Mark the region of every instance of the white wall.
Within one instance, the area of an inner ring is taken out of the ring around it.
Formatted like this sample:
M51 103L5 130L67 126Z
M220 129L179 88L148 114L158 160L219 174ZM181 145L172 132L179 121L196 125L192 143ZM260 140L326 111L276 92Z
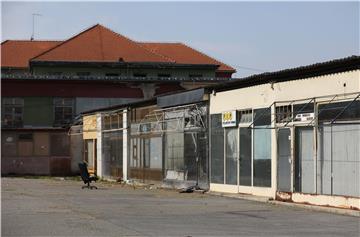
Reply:
M324 96L338 94L358 92L360 91L360 70L346 72L333 74L322 76L277 83L272 84L270 83L244 88L221 92L217 92L216 95L211 94L210 101L210 114L219 113L226 111L238 109L257 108L269 107L274 101L299 100L314 97ZM344 87L344 83L347 85Z
M271 106L274 102L283 101L300 100L309 98L348 93L360 93L360 70L326 75L322 76L277 83L270 83L227 91L219 92L210 95L210 114L215 114L227 111L247 109L265 108ZM218 184L211 184L209 188L213 191L249 193L250 194L272 197L276 197L277 173L277 150L276 141L277 137L276 132L273 128L271 132L272 140L271 158L272 180L272 188L246 187ZM275 107L272 105L272 126L275 126Z

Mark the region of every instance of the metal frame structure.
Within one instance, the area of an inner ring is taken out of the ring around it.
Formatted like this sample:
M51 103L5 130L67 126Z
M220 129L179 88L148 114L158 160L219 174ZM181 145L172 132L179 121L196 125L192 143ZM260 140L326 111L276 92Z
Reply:
M319 115L325 111L329 110L334 108L326 108L318 109L318 105L323 105L321 104L329 105L336 102L349 102L345 107L338 107L343 109L333 117L329 124L334 124L337 120L355 101L360 100L360 92L350 93L340 94L302 99L287 101L278 101L274 102L267 108L271 109L273 107L277 108L277 105L286 106L292 106L292 115L289 120L282 123L276 123L276 110L275 115L270 124L275 124L275 126L268 126L264 129L274 129L288 127L292 127L298 124L303 124L306 126L312 126L319 127L318 120ZM307 106L312 103L314 104L314 117L309 123L303 122L298 122L294 121L295 116L302 113ZM299 102L305 102L305 105L298 110L294 112L293 105L299 104ZM258 118L253 120L251 124L247 127L252 129L256 129L254 125L255 121L256 121L264 115L262 112Z
M263 112L255 118L254 109L251 109L253 120L249 123L238 124L236 128L239 132L239 127L246 127L252 130L252 145L251 152L253 153L253 149L254 138L253 133L255 129L274 129L274 130L287 128L290 129L291 142L290 144L292 164L291 165L291 192L295 192L294 187L294 183L295 181L293 175L295 171L294 162L295 152L295 127L307 127L313 129L313 137L314 175L315 178L314 183L314 193L317 193L317 183L316 179L317 175L318 149L319 144L318 137L318 128L326 126L331 126L337 124L359 124L359 120L353 121L340 121L341 116L357 101L360 101L360 92L353 93L348 93L324 96L314 97L302 99L285 101L276 101L266 108L271 110L271 120L270 125L261 126L261 128L255 126L256 121L266 114ZM291 106L291 111L290 116L282 121L277 121L277 113L276 106ZM314 114L308 120L300 121L295 121L296 115L303 113L309 113L309 109ZM333 110L337 109L332 116L326 122L319 121L319 116L326 112L328 110ZM343 106L331 107L326 105L340 102L345 102ZM225 180L226 176L226 162L224 158L224 184L226 184ZM237 184L238 188L242 185L239 184L239 167L238 170ZM225 150L226 142L225 129L224 130L224 152ZM252 169L251 179L252 183L251 186L253 186L253 168ZM293 109L295 105L299 105L297 109ZM319 108L319 105L325 105L325 107ZM331 144L331 150L333 147L333 140ZM240 153L239 144L238 146L238 152ZM313 110L309 107L313 105ZM251 166L253 167L253 157ZM331 156L331 162L334 160ZM276 131L276 137L278 136ZM276 139L276 145L278 142Z
M202 111L198 104L191 104L187 105L179 106L169 108L159 109L153 111L148 114L138 123L136 123L137 126L136 131L132 131L132 135L155 134L157 133L160 134L172 132L197 132L200 130L206 130L207 126L202 117L204 111ZM166 124L170 122L174 122L175 126L170 128Z
M295 127L313 127L313 149L314 171L314 189L312 193L318 194L318 185L317 181L319 140L318 136L319 128L324 127L330 127L331 141L330 149L331 149L330 155L331 171L331 195L333 195L333 163L333 125L338 124L360 124L360 122L358 121L343 122L338 120L351 105L356 101L360 101L360 92L355 92L357 93L340 94L318 97L301 100L288 101L274 102L273 105L282 104L289 104L293 105L298 102L305 101L308 102L297 111L292 110L293 115L290 120L284 123L274 123L275 127L270 127L269 129L289 128L291 135L291 158L292 162L291 169L291 192L295 192L294 187L295 177L294 179L295 166L295 155L294 151L295 143L294 136L295 138ZM314 116L311 120L299 122L293 121L296 115L301 113L311 103L315 104L313 109ZM320 123L319 120L320 115L327 111L336 109L340 110L332 118ZM346 105L337 107L330 107L331 104L345 101ZM323 108L319 108L319 105L324 105Z

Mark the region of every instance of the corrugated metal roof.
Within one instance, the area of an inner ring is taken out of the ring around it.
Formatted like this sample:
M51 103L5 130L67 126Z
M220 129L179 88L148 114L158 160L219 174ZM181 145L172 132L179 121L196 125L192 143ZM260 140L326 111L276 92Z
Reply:
M242 78L232 79L227 82L214 86L209 86L208 89L219 91L229 90L234 89L272 82L288 81L313 77L329 74L342 72L347 71L360 69L360 56L356 55L352 56L313 64L310 65L297 67L273 72L269 72L257 74Z

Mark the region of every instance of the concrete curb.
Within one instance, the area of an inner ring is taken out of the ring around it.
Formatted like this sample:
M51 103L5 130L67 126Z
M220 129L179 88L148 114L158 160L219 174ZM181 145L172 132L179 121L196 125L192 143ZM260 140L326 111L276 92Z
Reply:
M230 198L234 198L246 200L259 202L263 202L264 203L269 202L269 198L267 197L258 196L242 194L235 194L229 193L215 192L211 191L209 192L204 193L206 194L216 196L226 197Z
M315 211L325 212L330 213L342 215L352 216L356 217L360 217L360 211L348 209L344 209L335 207L329 207L319 206L307 204L293 203L289 202L285 202L274 200L269 200L268 203L274 205L279 205L292 207L296 207L310 210Z
M213 192L206 192L206 194L214 196L218 196L231 198L235 198L239 199L259 202L266 203L273 205L280 205L285 206L305 209L313 211L325 212L330 213L349 216L360 217L360 211L355 210L345 209L333 207L327 207L311 205L289 202L285 202L269 199L271 198L258 196L241 194L235 194L227 193L215 192L211 191Z

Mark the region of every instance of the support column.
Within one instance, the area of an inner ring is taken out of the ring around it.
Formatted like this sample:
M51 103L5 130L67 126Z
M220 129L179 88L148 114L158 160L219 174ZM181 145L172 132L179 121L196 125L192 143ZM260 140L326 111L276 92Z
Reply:
M274 129L271 129L271 184L272 196L275 200L276 197L277 183L277 135L276 122L276 118L275 120L276 113L275 109L276 103L274 103L271 107L271 127Z
M128 122L127 116L127 110L124 110L123 113L123 180L126 181L128 180L128 125L127 120Z
M103 171L102 162L103 164L102 159L102 118L101 113L98 113L96 116L96 129L97 147L97 157L96 166L97 164L96 172L97 176L101 178L103 177L103 174L102 169Z
M314 117L315 117L313 129L313 153L314 171L314 188L313 192L316 193L317 193L317 168L318 150L318 108L316 99L314 99Z

